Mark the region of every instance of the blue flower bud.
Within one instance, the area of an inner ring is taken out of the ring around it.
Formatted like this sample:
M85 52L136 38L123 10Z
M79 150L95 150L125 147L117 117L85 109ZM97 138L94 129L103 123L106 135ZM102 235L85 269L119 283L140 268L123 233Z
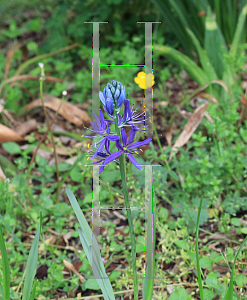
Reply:
M125 88L121 83L121 82L114 80L111 81L111 82L107 84L105 88L103 90L103 94L101 91L99 95L102 103L103 103L104 107L109 114L112 115L114 114L114 107L115 107L117 112L119 112L125 98Z

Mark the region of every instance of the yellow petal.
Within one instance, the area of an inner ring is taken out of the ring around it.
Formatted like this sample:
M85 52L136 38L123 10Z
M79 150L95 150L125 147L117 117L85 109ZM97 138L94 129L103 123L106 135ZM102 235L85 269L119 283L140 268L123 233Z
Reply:
M137 74L138 78L145 78L145 74L142 70L142 72L140 72Z

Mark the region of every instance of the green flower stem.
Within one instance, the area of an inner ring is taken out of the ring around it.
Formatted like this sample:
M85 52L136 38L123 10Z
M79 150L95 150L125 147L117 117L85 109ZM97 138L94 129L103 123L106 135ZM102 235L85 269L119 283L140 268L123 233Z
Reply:
M119 158L120 167L120 171L122 182L123 191L126 209L127 211L127 215L130 231L131 243L132 263L133 273L134 293L134 300L138 300L138 282L137 278L136 257L136 250L135 237L133 221L130 208L130 204L129 200L128 195L126 180L125 156L125 153L123 153ZM118 118L116 110L115 112L115 126L116 132L120 137L120 131L118 127Z

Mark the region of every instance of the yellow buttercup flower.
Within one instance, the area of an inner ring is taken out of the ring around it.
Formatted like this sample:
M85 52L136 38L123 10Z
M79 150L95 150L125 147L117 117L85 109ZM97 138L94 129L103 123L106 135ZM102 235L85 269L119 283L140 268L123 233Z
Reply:
M136 75L138 76L134 78L134 81L138 84L141 89L145 89L149 88L153 86L155 82L154 79L154 75L150 74L152 73L146 75L145 72L140 72Z

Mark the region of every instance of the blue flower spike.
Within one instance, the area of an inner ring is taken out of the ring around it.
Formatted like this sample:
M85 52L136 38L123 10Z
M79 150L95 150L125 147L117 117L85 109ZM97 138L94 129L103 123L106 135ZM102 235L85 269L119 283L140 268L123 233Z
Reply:
M146 126L139 127L134 124L139 124L144 122L143 115L145 111L137 113L130 105L127 92L127 97L125 100L125 88L119 81L113 80L103 89L103 92L99 92L99 97L104 109L110 118L113 119L118 118L117 123L120 130L120 135L110 131L110 123L116 123L112 120L105 119L102 111L100 108L100 118L91 110L94 116L96 122L90 122L93 129L94 130L88 129L96 134L91 136L82 136L89 138L100 138L94 145L92 145L88 152L88 159L100 159L96 162L91 162L94 164L102 163L99 172L100 174L106 165L112 161L119 163L117 159L121 154L125 153L129 159L138 169L142 169L135 159L134 154L137 154L142 149L136 149L151 142L151 138L145 140L141 142L133 142L137 131L144 131ZM112 153L109 151L110 142L114 142L119 151ZM131 133L127 142L127 136L124 127L131 126ZM124 110L123 117L119 114L122 104L124 104ZM123 141L121 145L120 139Z

